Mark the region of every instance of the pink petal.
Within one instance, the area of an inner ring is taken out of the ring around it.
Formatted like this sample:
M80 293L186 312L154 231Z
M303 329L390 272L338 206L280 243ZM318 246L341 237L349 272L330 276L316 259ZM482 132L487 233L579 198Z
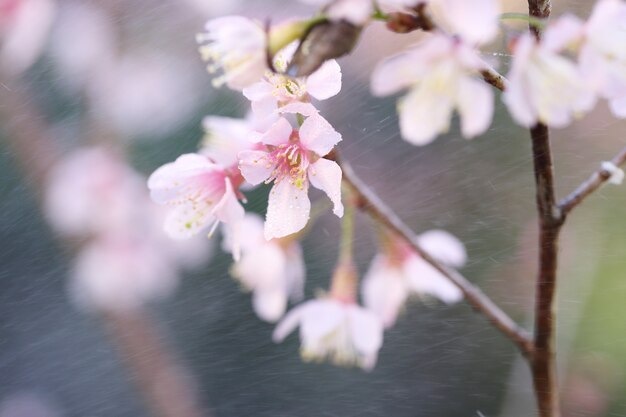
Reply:
M333 212L336 216L341 217L343 216L344 208L341 199L341 189L342 173L341 169L337 163L323 158L321 158L316 162L311 164L308 170L308 176L310 181L313 186L325 192L334 205Z
M235 264L233 270L234 274L245 286L248 290L272 290L280 287L286 294L285 275L286 259L283 251L274 243L264 241L258 246L245 251L240 261Z
M270 190L264 233L267 240L274 238L283 237L300 231L308 222L310 210L310 201L308 197L308 183L302 189L290 183L286 178L274 185L271 191Z
M491 87L481 80L475 79L468 77L462 77L459 82L457 104L461 119L461 129L462 133L465 138L471 138L479 135L485 132L488 128L492 120L494 105L494 99Z
M324 156L330 152L336 144L342 140L341 134L336 131L324 118L318 115L312 115L305 120L299 131L301 143L309 150L313 151L320 156Z
M303 345L308 346L317 345L326 337L339 327L346 318L346 312L343 306L337 302L332 300L319 299L307 302L308 308L302 321L300 333Z
M266 152L260 151L243 151L238 154L239 160L239 168L244 179L249 183L253 185L258 185L267 179L271 174L275 167L275 166L268 161Z
M171 238L178 239L183 239L190 238L215 221L211 205L202 202L197 204L184 204L176 207L170 212L165 221L164 230Z
M274 123L272 125L268 131L261 137L261 142L267 145L279 146L288 142L293 129L290 123L286 119L281 117Z
M617 98L616 98L609 101L609 106L611 111L615 117L622 118L626 118L626 96L623 97Z
M221 200L217 204L214 209L214 213L217 219L225 223L232 223L243 220L245 213L244 209L239 202L231 182L229 178L225 178L225 192Z
M342 75L340 67L336 60L328 60L321 67L307 78L306 82L307 90L312 96L318 100L323 100L334 96L340 92L342 84L341 79Z
M543 46L547 49L555 52L559 52L566 48L571 44L579 41L584 35L584 22L576 16L571 14L564 14L556 20L550 23L543 34L542 41Z
M319 114L318 110L311 104L303 102L293 102L279 108L279 112L284 113L296 114L300 114L307 117Z

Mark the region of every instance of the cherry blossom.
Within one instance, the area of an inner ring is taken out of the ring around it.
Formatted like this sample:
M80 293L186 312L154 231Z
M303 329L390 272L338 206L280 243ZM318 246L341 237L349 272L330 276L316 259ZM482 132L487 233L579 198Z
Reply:
M331 299L314 299L306 302L292 309L279 324L273 333L273 338L276 343L282 342L296 327L300 326L300 337L302 345L301 353L304 360L321 360L328 359L338 365L356 365L370 371L376 364L378 352L382 344L383 334L383 328L381 322L375 314L353 303L345 303Z
M309 183L327 194L334 206L333 212L339 217L343 217L343 206L341 200L341 183L342 173L340 167L333 161L324 158L341 139L341 135L322 117L312 105L304 103L293 103L282 108L283 114L300 114L306 118L299 129L294 129L285 117L280 117L260 139L267 149L263 151L244 151L239 153L239 167L245 180L253 185L275 182L270 192L265 225L265 239L270 239L283 237L297 232L305 226L309 218L310 202L308 195Z
M267 70L266 51L267 42L265 32L259 23L241 16L225 16L207 21L205 26L206 32L198 35L197 39L199 43L206 43L200 47L200 52L203 59L209 62L208 71L212 73L222 70L222 75L212 80L215 86L226 84L232 89L240 90L260 80Z
M403 11L425 1L423 0L380 0L376 1L370 0L301 0L302 2L325 8L324 12L331 20L345 20L355 25L360 26L368 22L375 10L375 2L378 7L385 12Z
M263 234L263 221L257 214L247 214L240 227L241 234L245 237L241 245L241 259L232 267L232 275L241 282L245 289L253 292L253 306L256 313L261 319L273 323L283 316L286 310L288 299L299 302L303 297L305 268L301 246L295 239L289 238L266 240ZM224 243L225 250L232 251L231 235L227 234Z
M243 90L243 94L252 102L252 109L257 116L263 118L271 117L276 112L277 108L293 102L302 101L310 101L311 97L321 101L338 94L341 89L341 70L338 63L334 60L328 60L316 71L307 77L293 78L284 73L297 45L293 43L290 47L284 49L276 55L274 65L278 72L267 71L265 77L260 81Z
M244 210L238 200L237 189L239 184L238 176L228 171L205 156L197 154L183 154L175 162L166 164L159 168L150 176L148 183L153 201L159 204L174 206L165 223L165 231L172 237L178 239L188 238L206 229L213 231L220 221L235 229L244 216ZM239 255L238 242L239 233L235 233L235 241L233 254L236 259Z
M432 296L448 304L459 302L462 298L462 292L437 270L424 260L403 241L399 237L385 234L383 245L383 251L374 258L364 279L362 288L364 303L366 307L378 315L386 328L393 326L400 311L411 293ZM463 244L457 239L445 231L437 230L432 230L419 235L419 242L420 246L439 261L448 266L460 267L465 263L466 255Z
M372 92L378 96L389 95L408 87L410 91L399 103L400 128L403 138L416 145L425 145L434 140L437 135L448 131L453 110L457 109L461 117L461 131L464 137L471 138L481 134L489 127L493 113L493 93L488 85L475 75L486 67L473 50L458 40L439 34L434 34L427 38L413 50L394 56L380 63L372 74Z
M545 36L546 42L538 42L532 34L526 33L519 38L515 45L512 67L508 75L509 83L503 95L503 99L515 121L524 127L531 127L540 122L552 127L563 127L569 124L574 117L578 117L591 109L595 103L595 93L575 63L559 54L559 48L564 47L560 31L568 28L559 25L547 29Z

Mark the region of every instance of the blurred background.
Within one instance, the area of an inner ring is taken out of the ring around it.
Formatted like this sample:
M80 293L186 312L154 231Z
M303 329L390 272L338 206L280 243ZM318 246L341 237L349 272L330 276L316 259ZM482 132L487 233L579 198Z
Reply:
M535 412L529 373L513 345L466 305L412 302L386 336L377 367L371 372L300 361L296 335L277 346L270 340L273 326L256 318L249 297L230 276L231 256L203 238L175 248L171 241L143 238L161 228L162 213L148 201L145 178L159 166L197 148L203 136L202 119L209 114L243 118L249 106L236 92L214 89L196 50L195 36L208 18L235 13L264 20L311 15L314 10L296 2L229 0L0 0L0 417L145 416L530 416ZM391 35L379 23L369 26L352 56L342 59L343 92L322 104L322 112L344 137L339 147L356 171L418 233L435 228L447 229L466 244L470 261L462 271L519 322L530 327L537 253L532 165L528 132L515 126L500 103L489 133L469 142L460 137L456 121L451 132L425 148L408 145L399 137L394 97L377 100L369 94L369 74L378 60L419 40L419 34ZM559 364L565 416L626 416L626 276L625 189L606 186L575 211L563 232L559 293ZM559 196L564 196L625 144L624 122L613 119L602 105L567 129L553 132ZM339 220L326 214L304 239L308 298L326 288L337 256ZM359 216L355 250L362 273L377 250L369 219ZM510 59L504 45L522 27L507 23L505 34L484 55L505 71ZM568 10L586 18L593 1L555 1L555 14ZM264 213L268 188L250 191L247 210ZM526 12L524 1L505 1L505 11ZM120 263L115 254L142 254ZM109 273L120 278L103 284L98 278ZM88 202L84 194L94 182L98 186ZM133 209L119 207L125 200Z

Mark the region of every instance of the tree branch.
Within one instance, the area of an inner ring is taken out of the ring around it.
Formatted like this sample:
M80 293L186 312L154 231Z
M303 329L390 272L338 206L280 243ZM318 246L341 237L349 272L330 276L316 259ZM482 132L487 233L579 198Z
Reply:
M600 168L600 169L591 174L589 178L578 186L574 191L560 201L558 205L563 216L567 216L571 210L576 207L590 195L598 189L607 181L611 178L612 174L611 172L604 168ZM625 163L626 163L626 146L610 161L614 166L619 167Z
M531 338L528 333L517 324L486 295L478 288L472 284L463 276L455 270L442 265L423 249L419 245L415 233L362 182L353 171L350 165L341 159L336 151L331 157L341 166L343 173L343 179L354 191L358 199L359 208L366 212L383 225L403 238L423 259L446 277L461 290L469 304L473 306L475 310L484 315L491 323L514 343L524 355L530 357L533 351Z
M539 412L540 417L556 417L560 415L555 360L554 332L555 324L554 304L556 287L558 252L558 236L564 220L555 202L554 174L548 128L540 123L531 129L532 147L536 188L536 203L539 216L539 268L536 289L535 322L534 352L531 362L532 373Z

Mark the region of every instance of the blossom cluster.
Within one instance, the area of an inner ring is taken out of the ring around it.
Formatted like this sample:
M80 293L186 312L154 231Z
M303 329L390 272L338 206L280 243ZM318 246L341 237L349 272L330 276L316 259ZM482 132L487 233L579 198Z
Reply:
M410 295L429 296L451 304L463 299L461 290L421 257L400 237L382 226L376 230L380 248L363 279L359 304L357 271L349 255L340 257L327 294L305 302L288 311L289 302L302 301L306 273L300 243L311 217L310 185L325 192L331 202L333 213L341 219L351 199L342 200L342 170L333 157L334 149L343 137L321 114L316 103L339 94L343 77L338 63L333 58L344 52L332 51L332 39L324 38L326 55L310 74L302 76L295 62L320 53L310 35L318 27L327 28L337 23L358 29L376 20L390 20L400 17L429 22L417 45L380 63L373 71L370 87L374 95L383 96L409 89L398 105L401 136L414 145L426 145L450 128L453 112L459 112L461 134L468 139L485 133L493 118L495 94L482 77L494 69L481 57L480 49L496 39L502 26L499 0L306 0L322 8L321 14L309 20L291 21L266 28L259 22L240 16L225 16L208 21L205 32L197 36L201 53L216 87L226 86L243 94L250 104L250 111L245 120L210 116L205 119L206 137L197 153L188 153L157 169L147 181L154 202L171 207L164 228L173 239L185 239L203 232L211 235L221 223L225 250L233 254L232 275L252 294L253 306L260 319L279 323L272 338L279 343L299 325L303 358L373 368L386 328L393 326ZM531 22L546 27L542 37L530 31L518 36L512 43L513 60L501 97L516 122L529 127L540 123L560 128L591 109L599 96L607 99L615 116L626 117L626 4L620 0L600 0L586 23L573 16L565 16L551 23ZM463 243L445 231L433 230L420 235L420 244L437 262L452 267L462 267L467 259ZM245 192L261 184L271 185L265 219L244 210ZM333 39L343 47L351 42Z

